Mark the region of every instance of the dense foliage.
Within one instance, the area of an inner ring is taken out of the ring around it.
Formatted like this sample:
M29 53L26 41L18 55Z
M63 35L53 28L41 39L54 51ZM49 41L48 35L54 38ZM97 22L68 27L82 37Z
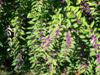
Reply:
M100 75L100 34L99 36L100 30L100 4L99 0L0 0L0 65L2 65L10 71L14 71L17 73L25 73L29 71L31 71L33 75Z

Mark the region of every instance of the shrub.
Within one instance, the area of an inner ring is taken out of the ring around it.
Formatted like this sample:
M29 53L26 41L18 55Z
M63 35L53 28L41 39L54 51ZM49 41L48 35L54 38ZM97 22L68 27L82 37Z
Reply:
M0 29L0 64L6 65L5 66L9 69L7 70L12 70L19 73L23 73L29 71L30 71L35 75L82 75L99 75L100 73L99 68L100 70L100 52L99 48L100 46L99 42L100 38L99 36L100 28L99 30L100 24L100 14L99 16L100 10L100 3L98 0L92 1L94 0L0 0Z

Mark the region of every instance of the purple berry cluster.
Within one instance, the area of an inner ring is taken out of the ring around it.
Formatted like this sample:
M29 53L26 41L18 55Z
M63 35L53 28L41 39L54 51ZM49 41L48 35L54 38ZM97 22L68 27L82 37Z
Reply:
M44 39L44 42L41 42L40 45L41 49L43 47L47 47L46 48L50 45L48 44L51 43L50 34L48 37Z
M41 30L40 34L40 48L44 47L43 46L47 48L48 48L49 44L53 43L52 42L52 39L54 39L58 36L59 36L60 29L58 28L55 32L55 34L53 36L51 31L50 33L47 37L47 38L44 39L44 42L41 41L43 39L42 34L43 34ZM50 37L51 36L53 37Z
M23 60L22 57L22 53L23 52L19 51L17 61L18 62L16 66L16 70L17 68L18 70L21 65Z
M48 47L49 45L50 42L51 44L50 36L49 36L45 39L44 44L45 42L45 47Z
M89 15L90 14L90 10L89 6L86 1L84 1L80 3L80 8L83 12L85 16Z
M100 63L100 54L98 53L97 52L97 46L98 46L96 42L97 40L95 35L93 34L91 37L91 43L93 48L94 48L96 55L96 60L99 65Z
M90 9L90 8L86 0L82 1L81 0L80 7L80 8L83 12L83 16L85 16L90 23L91 23L93 19L90 12L91 12Z
M96 41L96 37L97 36L93 35L91 37L91 42L92 46L94 49L95 51L97 47Z
M57 29L56 32L56 36L60 35L59 34L59 29Z
M97 60L96 58L98 64L100 64L100 54L97 54L96 56Z
M70 37L71 39L69 32L66 32L66 46L69 47L70 43Z

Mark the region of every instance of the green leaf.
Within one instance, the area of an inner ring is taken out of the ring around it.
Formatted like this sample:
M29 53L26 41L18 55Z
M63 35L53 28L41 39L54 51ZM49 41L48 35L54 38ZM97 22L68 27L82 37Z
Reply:
M76 4L79 5L81 1L82 0L77 0Z
M82 14L81 10L80 12L79 10L76 14L79 20L81 18Z
M0 47L3 47L3 45L0 41Z

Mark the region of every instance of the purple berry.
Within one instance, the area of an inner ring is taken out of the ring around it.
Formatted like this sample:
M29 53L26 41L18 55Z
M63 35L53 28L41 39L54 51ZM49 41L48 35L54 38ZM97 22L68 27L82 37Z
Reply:
M100 54L97 54L96 56L97 60L96 58L98 64L100 64Z
M66 32L66 46L68 47L70 43L70 37L69 32Z

